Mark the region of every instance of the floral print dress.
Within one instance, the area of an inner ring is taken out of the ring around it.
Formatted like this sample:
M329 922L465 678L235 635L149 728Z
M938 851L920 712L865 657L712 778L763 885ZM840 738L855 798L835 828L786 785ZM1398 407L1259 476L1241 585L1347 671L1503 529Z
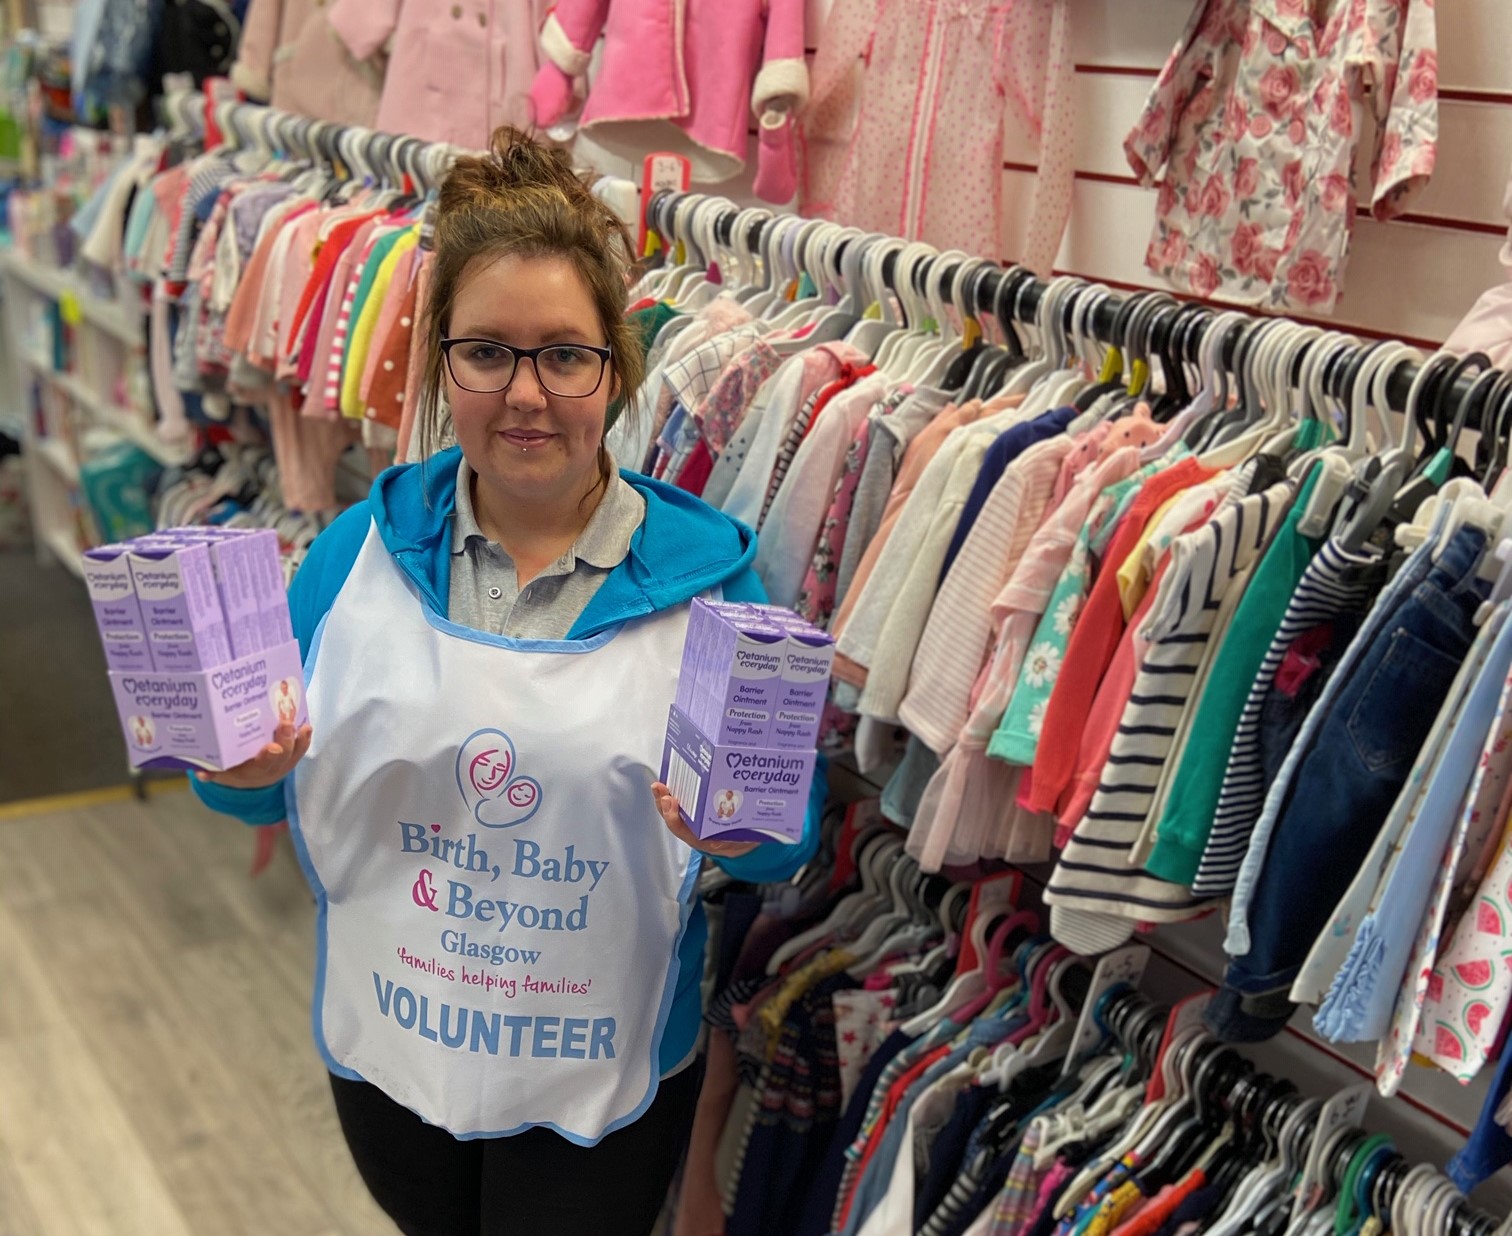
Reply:
M1438 131L1434 0L1202 0L1153 88L1140 121L1124 141L1127 160L1144 185L1160 182L1157 221L1145 260L1148 267L1186 292L1272 309L1330 313L1337 301L1356 213L1355 157L1367 105L1376 115L1376 136L1369 197L1373 217L1383 221L1399 215L1434 170Z

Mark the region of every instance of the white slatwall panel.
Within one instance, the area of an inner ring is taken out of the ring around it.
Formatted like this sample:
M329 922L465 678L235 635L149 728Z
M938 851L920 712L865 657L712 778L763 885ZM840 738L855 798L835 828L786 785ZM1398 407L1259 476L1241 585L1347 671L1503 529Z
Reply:
M1496 259L1506 227L1502 204L1512 157L1512 8L1503 0L1448 0L1437 7L1442 85L1440 158L1434 180L1412 203L1408 218L1384 225L1363 217L1356 232L1344 296L1330 320L1341 326L1433 345L1444 338L1481 292L1504 278ZM1139 115L1151 82L1184 28L1194 0L1074 0L1074 54L1078 97L1077 190L1058 270L1131 287L1165 286L1142 265L1154 211L1153 193L1137 186L1122 152L1123 139ZM1029 199L1027 187L1038 159L1033 140L1013 125L1005 136L1003 259L1011 260L1020 249ZM816 48L831 0L809 0L809 49ZM1369 134L1361 146L1361 182L1368 200Z

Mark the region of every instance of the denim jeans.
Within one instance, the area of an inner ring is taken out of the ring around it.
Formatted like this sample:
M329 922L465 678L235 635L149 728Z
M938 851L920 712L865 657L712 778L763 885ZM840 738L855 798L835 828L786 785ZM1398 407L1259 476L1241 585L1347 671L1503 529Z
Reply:
M1341 614L1331 621L1326 643L1315 651L1317 666L1299 686L1289 692L1273 681L1260 710L1258 740L1265 785L1273 785L1309 713L1322 697L1326 687L1349 645L1361 630L1371 598L1367 598L1362 612Z
M1372 846L1476 635L1473 619L1485 593L1475 574L1487 541L1482 531L1468 526L1456 532L1437 559L1420 559L1427 573L1410 591L1396 594L1396 604L1379 623L1368 623L1361 657L1319 706L1325 712L1309 722L1300 741L1306 743L1275 824L1246 907L1249 950L1233 959L1205 1018L1211 1031L1227 1041L1262 1041L1280 1031L1294 1010L1287 990Z

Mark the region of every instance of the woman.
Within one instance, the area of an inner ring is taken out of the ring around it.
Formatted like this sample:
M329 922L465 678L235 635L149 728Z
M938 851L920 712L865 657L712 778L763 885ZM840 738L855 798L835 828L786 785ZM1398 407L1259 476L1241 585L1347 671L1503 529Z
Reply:
M459 160L439 195L423 424L433 445L450 421L458 446L380 475L366 504L346 512L314 543L289 592L305 662L311 730L283 727L259 758L196 783L207 804L257 825L286 818L320 907L315 1029L347 1140L371 1192L406 1234L645 1234L655 1222L691 1119L705 926L695 887L701 850L741 879L784 879L813 851L813 828L804 846L699 842L682 823L670 791L654 781L692 597L760 598L752 532L682 492L616 468L603 443L617 406L642 380L643 355L626 321L628 236L560 158L503 129L488 156Z

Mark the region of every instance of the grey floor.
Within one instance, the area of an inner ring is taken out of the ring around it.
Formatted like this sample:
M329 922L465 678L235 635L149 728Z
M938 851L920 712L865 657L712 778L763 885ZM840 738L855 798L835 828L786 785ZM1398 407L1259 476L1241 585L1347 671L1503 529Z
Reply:
M346 1153L310 1032L313 906L286 843L262 877L248 879L253 840L244 827L210 814L185 790L160 786L146 804L122 794L117 800L39 815L0 807L0 1236L388 1236L395 1230L371 1202Z
M125 749L113 705L102 653L84 585L72 574L56 564L43 565L31 551L0 551L0 803L123 784L129 779Z

